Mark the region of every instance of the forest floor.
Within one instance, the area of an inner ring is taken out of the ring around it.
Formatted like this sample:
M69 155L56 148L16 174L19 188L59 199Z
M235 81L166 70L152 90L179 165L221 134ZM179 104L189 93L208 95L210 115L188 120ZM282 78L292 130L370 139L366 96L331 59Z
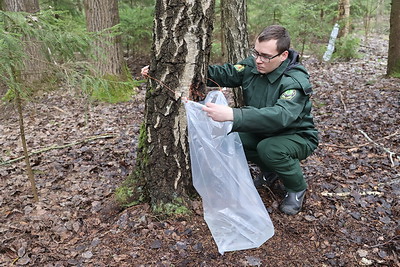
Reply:
M221 256L199 209L189 218L160 219L151 214L147 203L121 210L112 200L114 191L134 168L139 129L143 118L145 89L140 89L130 102L115 104L95 103L86 121L84 105L73 91L65 90L43 92L24 108L26 132L29 149L35 153L31 158L40 198L39 203L34 203L23 160L7 164L2 164L22 155L18 121L13 112L3 109L0 119L0 265L51 266L362 266L400 266L400 186L399 163L400 145L399 110L400 80L384 78L387 59L387 38L372 39L361 47L362 58L348 62L322 63L310 57L303 61L311 74L315 92L313 96L315 122L320 132L321 144L312 156L302 162L309 187L303 210L296 216L283 215L277 208L283 192L277 187L271 189L263 188L258 190L268 210L275 229L275 235L259 248L225 253ZM199 201L194 201L193 205L199 207Z

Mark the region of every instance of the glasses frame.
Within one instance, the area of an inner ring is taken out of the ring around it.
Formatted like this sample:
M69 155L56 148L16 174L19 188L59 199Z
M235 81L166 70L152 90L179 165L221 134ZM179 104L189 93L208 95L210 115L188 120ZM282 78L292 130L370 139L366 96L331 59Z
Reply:
M262 62L267 63L268 63L273 59L281 55L283 52L277 54L273 56L269 57L261 54L253 48L251 49L250 50L250 54L254 59L258 59L256 58L260 57Z

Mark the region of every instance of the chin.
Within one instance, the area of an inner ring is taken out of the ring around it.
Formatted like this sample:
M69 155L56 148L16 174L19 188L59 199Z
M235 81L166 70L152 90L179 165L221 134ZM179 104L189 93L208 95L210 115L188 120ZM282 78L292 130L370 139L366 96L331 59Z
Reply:
M257 67L257 71L262 74L265 74L267 72L265 70L258 68Z

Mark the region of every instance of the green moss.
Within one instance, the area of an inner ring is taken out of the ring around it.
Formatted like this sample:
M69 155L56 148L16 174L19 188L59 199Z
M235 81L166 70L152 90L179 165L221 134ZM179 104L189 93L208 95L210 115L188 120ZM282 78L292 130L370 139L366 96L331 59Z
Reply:
M140 128L138 144L138 148L141 149L145 148L145 143L146 143L148 138L147 137L146 125L145 122L143 122Z
M182 198L178 197L173 200L173 201L168 203L164 203L162 202L158 204L153 206L153 212L157 214L164 215L170 217L170 216L183 215L189 215L193 212L185 205L185 203Z
M147 201L146 192L145 194L143 183L140 182L140 177L137 171L135 171L129 176L127 178L122 184L122 185L117 188L114 193L114 197L121 207L128 207L136 205Z

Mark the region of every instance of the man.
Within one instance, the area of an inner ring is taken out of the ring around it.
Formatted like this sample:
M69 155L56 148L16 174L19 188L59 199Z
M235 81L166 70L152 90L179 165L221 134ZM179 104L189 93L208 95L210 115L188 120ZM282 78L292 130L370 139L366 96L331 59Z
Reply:
M233 121L232 131L239 132L247 159L259 166L262 172L254 181L257 187L263 184L271 185L277 178L281 180L287 192L280 206L280 210L286 214L293 215L298 213L301 209L307 187L299 162L309 156L316 148L318 144L318 133L314 126L311 110L312 105L309 98L312 92L307 71L298 61L298 54L290 48L290 38L286 29L278 25L273 25L264 29L256 39L254 47L250 52L251 56L235 65L231 64L208 66L208 77L214 82L208 82L209 86L237 87L242 86L245 106L240 108L232 108L208 102L203 109L214 121Z

